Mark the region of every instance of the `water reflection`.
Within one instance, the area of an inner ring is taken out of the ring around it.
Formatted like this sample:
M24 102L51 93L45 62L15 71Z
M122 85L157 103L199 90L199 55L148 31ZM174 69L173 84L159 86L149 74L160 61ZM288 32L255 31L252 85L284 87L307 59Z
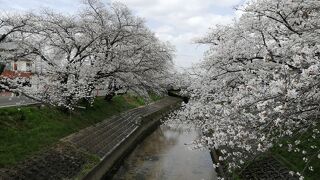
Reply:
M142 142L124 162L123 164L115 175L113 179L128 180L203 180L207 180L216 179L216 175L213 169L210 155L208 151L204 150L190 150L191 145L188 145L196 138L198 133L193 129L186 126L176 125L171 124L170 126L166 125L162 125L154 132Z

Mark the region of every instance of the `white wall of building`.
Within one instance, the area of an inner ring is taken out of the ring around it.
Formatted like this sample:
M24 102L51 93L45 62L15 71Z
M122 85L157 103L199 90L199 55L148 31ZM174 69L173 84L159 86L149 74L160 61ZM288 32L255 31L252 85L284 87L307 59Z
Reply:
M12 61L11 64L10 70L15 71L17 71L28 72L33 70L33 66L30 61L24 61L18 60L20 61ZM15 68L16 66L16 70Z

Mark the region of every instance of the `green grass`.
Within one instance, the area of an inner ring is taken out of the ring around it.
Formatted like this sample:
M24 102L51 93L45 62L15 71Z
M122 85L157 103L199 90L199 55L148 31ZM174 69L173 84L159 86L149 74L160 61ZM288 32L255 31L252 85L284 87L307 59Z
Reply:
M298 133L294 135L296 136L282 138L278 143L267 152L260 155L256 158L259 159L272 155L274 157L282 164L290 170L294 172L298 172L303 175L305 180L316 180L320 179L320 161L317 156L320 152L319 150L320 146L320 134L317 134L314 138L312 132L315 128L311 128L303 133ZM238 176L239 174L239 169L231 173L233 179L242 179ZM296 140L300 140L300 144L292 146L293 151L289 152L288 149L288 144L295 144ZM307 167L305 162L303 161L303 157L308 157L306 158L311 159ZM300 152L294 152L295 147L298 147L300 150ZM308 169L309 165L313 167L313 171ZM316 129L320 130L320 123L316 127ZM306 154L302 154L302 150L306 150ZM316 148L311 148L311 146L316 146ZM282 144L281 147L278 145ZM249 162L245 162L248 164Z
M72 112L63 112L57 108L48 106L44 107L28 106L30 107L16 107L0 109L0 167L9 167L40 151L44 150L56 143L62 138L81 129L94 124L103 120L110 116L118 114L126 110L137 107L144 104L144 100L140 98L127 95L122 96L115 96L111 102L104 101L103 98L97 98L92 107L85 109L77 109Z
M320 146L319 133L314 139L312 136L312 128L305 133L301 133L296 135L296 136L289 138L284 138L281 143L284 144L283 147L279 147L279 145L276 146L271 149L271 152L276 158L290 169L295 172L303 172L303 176L304 176L306 180L318 180L320 177L319 173L320 171L320 159L317 158L318 152ZM306 151L307 153L304 155L300 152L293 152L295 151L288 152L286 143L287 144L288 142L292 144L298 139L302 142L297 146L301 151L301 149ZM302 160L304 156L305 158L306 157L313 155L313 157L309 164L310 165L315 169L312 171L309 170L308 167L306 169L306 163ZM317 146L317 148L313 149L310 147L313 145ZM320 129L320 125L318 125L317 129Z
M101 159L97 156L90 154L85 153L87 152L82 152L84 153L86 158L86 162L82 167L80 172L74 177L71 179L78 180L83 179L98 163L99 165L100 160Z
M153 92L149 92L149 96L152 101L157 101L163 98L164 97Z

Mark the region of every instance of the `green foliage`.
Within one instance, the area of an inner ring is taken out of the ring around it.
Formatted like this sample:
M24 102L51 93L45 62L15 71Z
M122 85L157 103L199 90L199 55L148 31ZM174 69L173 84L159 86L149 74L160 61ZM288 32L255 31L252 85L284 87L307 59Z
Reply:
M163 98L164 97L153 92L149 92L149 96L152 101L157 101Z
M127 110L144 104L140 98L127 95L123 96L115 96L111 102L104 101L102 97L97 98L93 104L93 106L86 109L80 109L70 112L63 112L57 108L53 107L39 107L35 106L16 108L18 107L6 108L0 109L0 168L13 165L29 156L34 154L39 151L43 150L59 141L62 138L81 129L99 122L111 116Z
M314 133L312 133L313 129L310 129L304 133L300 133L290 138L284 139L278 144L283 144L282 148L278 145L272 148L271 151L277 159L290 168L293 172L303 172L303 176L304 176L306 180L316 180L319 178L320 166L320 161L317 156L319 155L318 148L320 144L319 137L312 137ZM294 144L298 139L300 142L300 144L294 146L293 150L289 153L287 143ZM311 159L307 167L306 164L303 160L304 157ZM309 165L313 167L313 172L308 169ZM295 148L300 148L299 152L294 152ZM301 149L305 150L307 153L303 154ZM317 148L311 148L311 146L316 146ZM317 129L320 129L320 125L318 125Z
M84 151L86 158L87 162L83 165L82 170L78 173L76 177L72 178L75 180L79 180L84 178L86 174L87 175L100 161L100 158L97 156L90 154L86 154Z

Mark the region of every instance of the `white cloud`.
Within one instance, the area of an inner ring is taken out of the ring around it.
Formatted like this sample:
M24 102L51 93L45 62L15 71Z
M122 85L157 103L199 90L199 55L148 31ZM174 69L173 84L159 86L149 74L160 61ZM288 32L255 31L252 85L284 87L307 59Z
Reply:
M136 14L145 18L152 29L160 39L171 42L172 44L176 46L176 57L175 61L178 66L188 67L193 63L199 62L202 57L203 51L207 48L203 47L199 47L193 43L193 39L203 36L208 30L208 29L216 24L230 24L235 16L234 7L242 3L245 0L117 0L129 6L129 8L133 9Z
M208 30L208 29L216 24L226 24L231 23L234 17L239 17L241 13L239 12L235 13L234 7L242 3L247 0L101 0L105 2L116 1L122 2L132 9L134 13L146 19L148 25L161 40L169 41L176 46L177 51L175 61L177 65L186 67L191 65L191 64L199 61L205 48L192 43L193 39L204 35ZM63 13L74 13L80 6L81 0L54 0L56 1L48 0L0 0L0 10L9 10L16 9L20 10L37 9L43 7L48 7Z
M49 8L53 9L62 13L72 13L76 12L79 8L81 4L80 1L74 0L53 0L55 1L49 0L0 0L0 11L17 11L15 10L23 11L38 10L42 8Z
M210 2L214 2L213 3L218 5L219 6L225 6L227 7L234 6L238 5L244 1L240 0L213 0Z

